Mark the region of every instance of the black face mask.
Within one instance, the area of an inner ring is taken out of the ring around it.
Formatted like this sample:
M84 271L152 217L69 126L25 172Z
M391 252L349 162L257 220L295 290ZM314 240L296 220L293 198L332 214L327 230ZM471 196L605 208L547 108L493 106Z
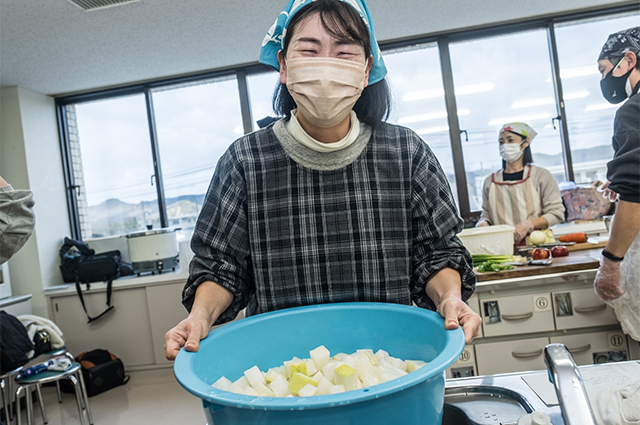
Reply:
M600 82L602 94L609 103L617 104L625 100L628 96L626 92L626 82L634 68L632 68L624 75L617 77L613 76L613 73L622 61L620 61Z

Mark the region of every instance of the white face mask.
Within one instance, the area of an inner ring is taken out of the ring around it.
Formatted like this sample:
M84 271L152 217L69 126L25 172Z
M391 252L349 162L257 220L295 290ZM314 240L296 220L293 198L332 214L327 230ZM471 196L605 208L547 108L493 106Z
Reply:
M319 127L331 127L339 123L347 117L363 91L366 67L364 63L341 59L327 58L295 58L286 60L286 86L296 103L300 113L313 124Z
M516 161L523 155L523 151L520 149L522 144L504 144L499 146L500 155L506 162L511 163Z

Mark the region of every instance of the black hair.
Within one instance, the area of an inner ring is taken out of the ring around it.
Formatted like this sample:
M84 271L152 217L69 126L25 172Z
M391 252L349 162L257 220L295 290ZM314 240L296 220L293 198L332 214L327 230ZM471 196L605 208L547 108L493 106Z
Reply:
M371 57L371 41L369 32L365 23L356 10L345 2L337 0L317 0L303 7L294 15L289 24L286 34L282 51L286 55L290 40L295 31L296 26L315 13L319 15L322 25L331 36L339 40L353 42L364 48L365 58ZM376 125L389 117L391 106L391 95L389 86L385 78L376 83L367 85L353 108L359 120L364 123L371 125ZM284 84L278 83L273 95L272 102L274 111L281 116L290 117L291 111L297 107L293 98Z
M532 153L530 146L531 141L530 141L528 146L524 149L523 156L523 165L528 165L534 162L533 160ZM526 139L526 137L525 137L520 134L515 132L509 131L509 132L521 137L521 141L520 144L522 144ZM504 170L506 167L506 162L503 158L502 163L502 169Z

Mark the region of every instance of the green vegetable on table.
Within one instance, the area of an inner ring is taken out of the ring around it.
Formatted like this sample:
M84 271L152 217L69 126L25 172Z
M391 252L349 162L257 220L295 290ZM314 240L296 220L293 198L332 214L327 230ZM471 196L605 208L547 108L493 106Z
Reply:
M526 260L522 257L517 255L495 255L477 254L472 255L473 265L476 266L489 261L498 264L508 262L523 262Z
M510 270L514 267L510 265L503 265L497 262L493 261L486 261L478 264L477 268L478 272L482 273L489 272L498 272L504 270Z

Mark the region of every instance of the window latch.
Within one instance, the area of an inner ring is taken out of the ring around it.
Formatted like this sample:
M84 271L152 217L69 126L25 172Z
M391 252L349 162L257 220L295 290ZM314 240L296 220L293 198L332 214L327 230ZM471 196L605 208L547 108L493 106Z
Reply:
M554 130L557 130L556 123L556 121L560 121L561 120L561 116L559 115L551 119Z
M155 186L154 185L155 174L153 174L152 176L151 174L150 181L151 186Z
M463 134L464 132L465 138L465 142L468 142L469 141L468 137L468 133L467 130L460 130L460 134Z

